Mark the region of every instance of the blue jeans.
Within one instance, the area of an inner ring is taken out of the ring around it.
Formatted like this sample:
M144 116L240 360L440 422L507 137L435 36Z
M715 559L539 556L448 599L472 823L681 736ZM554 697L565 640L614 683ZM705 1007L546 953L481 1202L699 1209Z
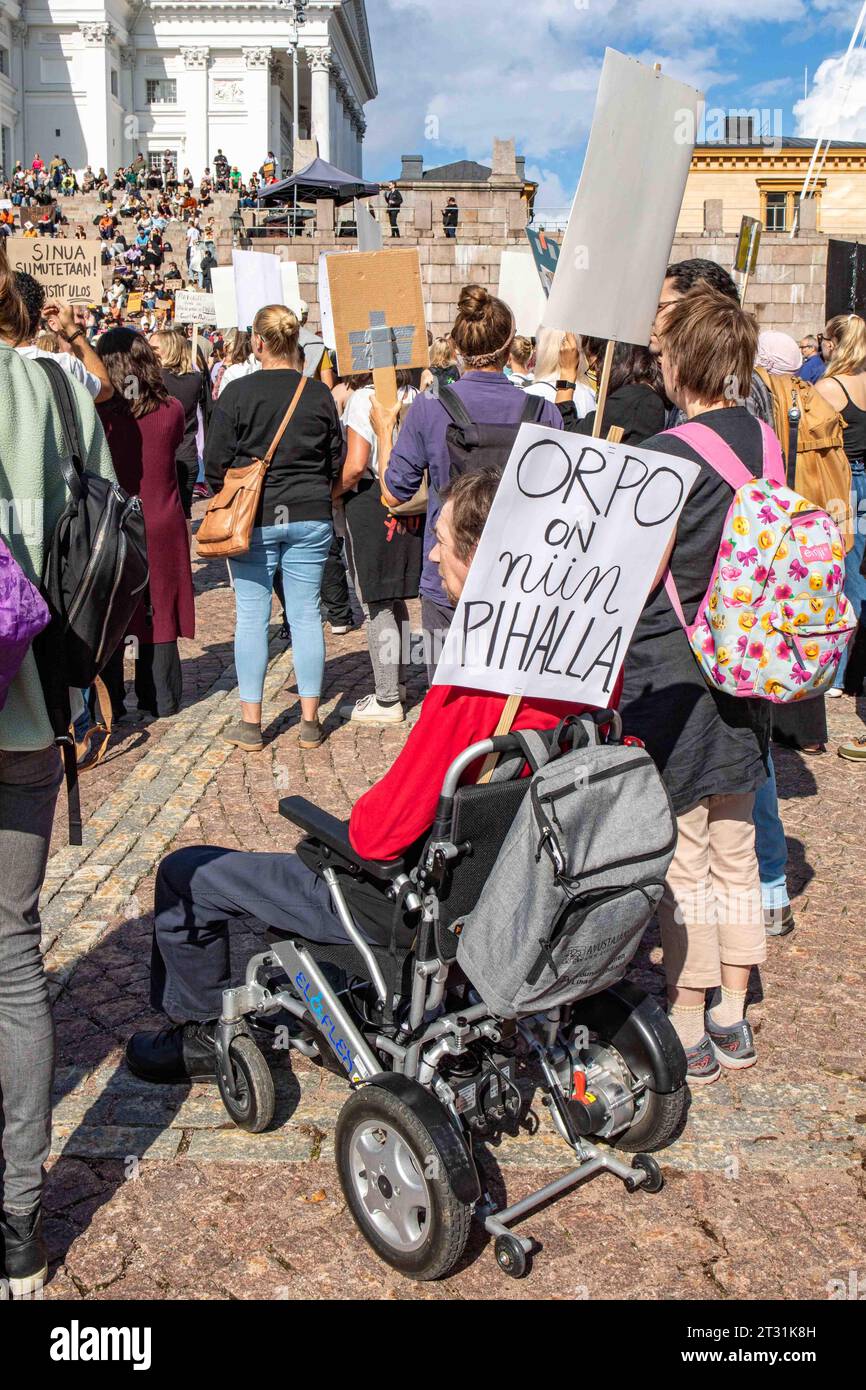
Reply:
M334 531L330 521L303 521L254 529L249 551L230 560L236 599L235 661L241 702L261 703L268 657L268 630L271 613L274 575L279 565L282 572L287 616L292 633L294 666L300 697L317 698L321 695L324 671L325 649L319 600L322 578Z
M787 886L786 872L788 857L787 843L779 812L776 777L773 761L771 756L768 761L768 782L756 793L753 813L756 835L756 850L759 866L763 906L765 910L785 908L790 902Z
M854 523L855 533L854 545L846 558L844 591L853 608L855 621L859 621L866 597L866 578L860 573L866 551L866 466L862 461L852 462L852 502L855 513ZM836 689L843 689L848 662L854 639L846 647L838 669L835 683Z

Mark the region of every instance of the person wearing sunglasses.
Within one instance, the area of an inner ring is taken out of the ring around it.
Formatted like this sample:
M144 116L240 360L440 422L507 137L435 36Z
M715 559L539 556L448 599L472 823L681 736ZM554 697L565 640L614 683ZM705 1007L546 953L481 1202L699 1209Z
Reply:
M799 341L799 347L803 357L803 363L796 376L812 385L822 377L826 371L826 364L821 350L824 334L818 335L806 335Z

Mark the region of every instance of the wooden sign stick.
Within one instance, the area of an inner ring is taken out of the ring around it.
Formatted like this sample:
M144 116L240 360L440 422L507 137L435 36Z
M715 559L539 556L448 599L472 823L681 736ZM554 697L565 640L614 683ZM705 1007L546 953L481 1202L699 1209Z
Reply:
M511 695L508 699L494 733L493 737L500 737L510 732L517 714L522 697L518 695ZM486 757L477 785L489 785L499 760L499 753L493 752ZM609 430L607 437L608 442L618 443L622 441L624 431L621 427L615 426Z
M613 339L607 343L599 386L595 423L592 438L601 438L604 412L606 405L616 343Z
M376 398L383 407L391 408L398 404L398 394L396 369L392 366L388 367L373 368L374 393Z

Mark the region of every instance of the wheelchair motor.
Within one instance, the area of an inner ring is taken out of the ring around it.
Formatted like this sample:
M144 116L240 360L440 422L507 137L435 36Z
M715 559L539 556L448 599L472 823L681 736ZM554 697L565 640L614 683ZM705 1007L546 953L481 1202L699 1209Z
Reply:
M346 934L346 945L325 947L297 937L279 937L248 964L244 985L227 991L215 1037L219 1090L235 1123L254 1133L268 1128L274 1113L274 1080L259 1043L269 1022L282 1018L288 1046L342 1074L350 1090L335 1127L335 1162L347 1206L364 1237L382 1260L411 1279L444 1278L463 1256L473 1218L493 1237L496 1263L510 1278L525 1275L537 1246L511 1229L524 1217L602 1171L618 1177L629 1191L658 1192L663 1182L654 1152L671 1143L684 1126L687 1100L685 1053L663 1009L651 998L625 980L543 1011L502 1018L489 1006L459 968L444 906L455 901L453 876L468 863L476 895L481 877L479 844L467 845L442 816L415 867L358 860L349 844L346 826L297 797L282 802L281 811L308 834L298 853L325 881ZM569 1149L574 1162L539 1190L511 1205L499 1208L487 1189L487 1150L509 1137L526 1142L543 1126L554 1129ZM351 905L351 886L357 879L377 887L392 916L398 909L411 924L408 944L377 948L358 927ZM448 772L454 789L467 764L507 744L501 737L474 746Z

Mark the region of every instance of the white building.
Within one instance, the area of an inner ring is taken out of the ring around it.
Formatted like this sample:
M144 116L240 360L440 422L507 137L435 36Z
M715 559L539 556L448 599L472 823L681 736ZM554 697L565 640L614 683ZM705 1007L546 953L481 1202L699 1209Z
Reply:
M364 0L308 0L303 21L296 26L294 8L273 0L0 0L0 131L3 169L8 173L17 159L28 165L37 151L47 163L58 152L76 169L89 163L110 173L142 151L153 165L170 156L179 172L187 166L197 178L219 150L248 177L271 149L279 158L281 174L293 171L294 71L298 74L299 139L318 141L319 155L349 173L362 173L363 105L378 94Z

